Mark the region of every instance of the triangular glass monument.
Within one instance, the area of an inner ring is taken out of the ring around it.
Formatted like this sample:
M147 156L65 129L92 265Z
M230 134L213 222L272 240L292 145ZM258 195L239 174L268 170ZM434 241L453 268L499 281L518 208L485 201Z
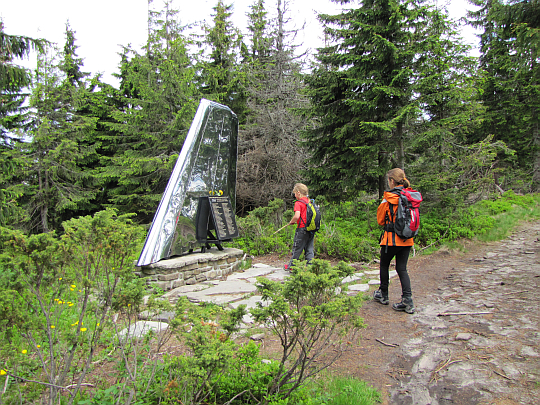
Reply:
M197 226L199 202L203 196L227 197L234 218L235 203L238 123L237 117L228 107L208 100L202 99L151 225L142 251L136 266L145 266L170 257L187 253L205 243L197 239Z

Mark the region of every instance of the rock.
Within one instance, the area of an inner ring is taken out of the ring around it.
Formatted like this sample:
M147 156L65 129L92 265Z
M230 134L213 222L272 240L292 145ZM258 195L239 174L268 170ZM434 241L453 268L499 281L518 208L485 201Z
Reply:
M342 284L348 283L360 280L363 278L364 274L365 273L355 273L354 275L350 276L347 277L342 280Z
M470 333L458 333L455 339L457 340L466 341L470 340L472 336L471 335Z
M349 285L348 288L349 291L361 292L365 292L369 291L371 285L363 283L365 284L359 284Z
M137 339L142 337L151 331L158 333L167 329L169 325L165 322L143 321L139 321L127 328L119 332L119 339L129 338L133 338Z
M258 333L260 334L255 334L250 336L250 339L256 341L260 341L264 339L265 335L264 333Z
M139 319L146 320L150 320L158 322L163 322L168 323L175 317L175 313L171 311L166 311L156 314L155 312L149 311L143 311L138 315Z

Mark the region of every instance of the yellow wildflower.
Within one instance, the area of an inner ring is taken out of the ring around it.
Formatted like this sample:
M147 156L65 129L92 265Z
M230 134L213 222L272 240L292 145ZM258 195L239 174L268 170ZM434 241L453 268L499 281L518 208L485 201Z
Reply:
M76 288L76 285L74 284L69 287L73 288Z
M100 323L98 321L97 326L100 326Z
M69 303L68 306L70 307L74 305L73 303Z
M21 351L23 353L21 354L26 354L27 352L27 350L25 349Z
M4 375L8 373L4 370L2 368L0 371L0 375Z
M72 288L70 288L70 291L74 291L74 289Z
M57 280L61 281L62 279L62 277L61 277Z
M81 328L80 331L82 332L84 332L88 329L86 328Z
M51 325L50 328L53 329L55 328L55 325Z
M38 348L42 347L38 344L37 347Z

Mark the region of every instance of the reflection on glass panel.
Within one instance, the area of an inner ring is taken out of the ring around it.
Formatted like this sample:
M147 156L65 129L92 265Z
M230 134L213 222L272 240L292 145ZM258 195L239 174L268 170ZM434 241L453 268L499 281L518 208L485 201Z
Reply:
M235 206L238 123L236 115L227 107L217 103L202 99L179 156L170 179L155 215L137 265L144 266L175 255L181 255L200 246L196 242L195 219L199 197L213 195L229 196L234 210Z

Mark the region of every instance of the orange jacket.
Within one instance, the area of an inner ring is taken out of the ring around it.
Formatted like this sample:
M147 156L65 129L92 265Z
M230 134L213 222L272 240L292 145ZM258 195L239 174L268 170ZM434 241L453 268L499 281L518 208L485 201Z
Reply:
M379 206L377 210L377 220L378 224L384 226L386 222L387 215L390 221L391 220L389 203L393 204L394 213L393 218L395 218L398 206L399 196L393 193L389 192L384 192L384 198ZM414 240L411 238L404 240L397 235L391 232L384 231L380 244L382 246L386 246L388 241L388 246L410 246L414 245Z

